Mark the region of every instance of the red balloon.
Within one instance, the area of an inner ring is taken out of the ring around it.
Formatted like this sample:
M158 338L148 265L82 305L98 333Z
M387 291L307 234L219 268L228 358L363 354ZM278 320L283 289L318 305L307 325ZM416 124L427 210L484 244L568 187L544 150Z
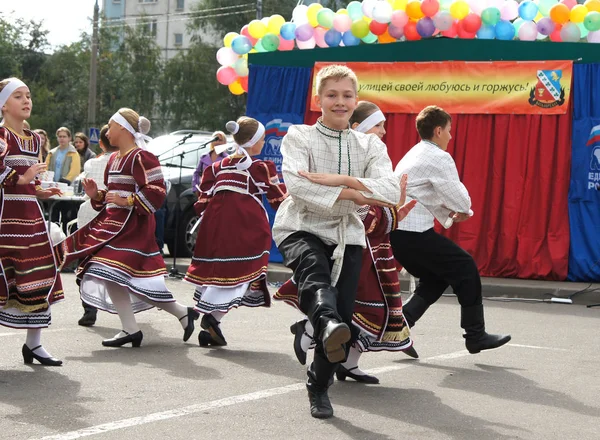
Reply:
M470 13L461 21L464 31L471 33L475 33L481 28L482 20L480 16L474 13Z
M423 0L423 1L420 6L421 6L421 10L426 17L433 17L438 11L440 6L438 0Z
M286 40L279 36L280 43L278 49L280 51L289 51L294 49L294 40Z
M444 31L441 32L444 37L453 38L455 38L457 36L458 30L458 22L456 21L454 21L452 25L448 30Z
M240 35L246 36L250 41L253 47L254 46L255 46L258 39L253 38L250 34L248 30L248 25L244 25L240 32Z
M556 24L555 30L549 36L551 41L556 42L562 42L562 38L560 34L563 26L562 24Z
M239 81L242 87L245 92L248 92L248 76L244 76L246 77L241 77L240 76Z
M475 38L476 34L476 32L470 32L465 29L464 19L460 21L459 22L457 28L457 34L459 38L464 39L471 39Z
M369 28L372 33L376 35L382 35L386 32L388 28L388 24L384 23L380 23L374 20L369 24Z
M404 35L406 39L407 40L412 41L419 40L422 38L417 31L416 22L412 21L410 21L405 25L404 30Z

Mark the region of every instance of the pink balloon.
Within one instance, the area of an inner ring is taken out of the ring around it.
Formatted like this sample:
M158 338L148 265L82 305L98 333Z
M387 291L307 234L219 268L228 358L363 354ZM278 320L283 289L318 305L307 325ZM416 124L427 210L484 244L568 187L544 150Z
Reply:
M577 3L577 0L576 0L561 0L560 3L565 4L569 9L570 10L579 3Z
M518 32L519 40L524 41L532 41L536 40L538 32L536 23L532 21L527 21L521 25Z
M311 38L305 41L296 40L296 43L299 49L303 50L308 49L312 49L315 47L316 43L314 37L311 37Z
M519 6L516 0L508 0L505 4L501 6L500 10L501 14L501 19L507 21L511 21L518 17L519 14L518 11Z
M325 34L328 30L320 26L319 26L315 28L314 33L314 37L316 44L317 45L322 48L328 48L329 46L325 41Z
M600 31L591 31L593 32L589 32L587 38L588 42L593 43L600 43Z
M399 10L393 12L391 20L391 23L398 28L404 28L404 26L408 23L409 19L409 18L405 11L399 11Z
M227 47L221 47L217 52L216 57L218 62L223 66L229 66L235 63L239 57L231 48Z
M216 75L217 81L223 85L228 85L234 82L237 78L237 74L232 67L228 67L222 66L217 70Z
M488 7L487 3L486 1L478 0L468 0L468 4L470 8L471 12L472 12L480 16L481 16L482 11Z
M454 21L451 26L450 28L441 32L443 36L450 38L454 38L457 36L458 32L458 21Z
M350 15L342 14L335 14L333 21L333 27L336 31L344 33L351 29L352 21L352 19L348 16Z
M289 51L294 49L294 40L286 40L279 36L280 42L278 49L278 50L283 51Z

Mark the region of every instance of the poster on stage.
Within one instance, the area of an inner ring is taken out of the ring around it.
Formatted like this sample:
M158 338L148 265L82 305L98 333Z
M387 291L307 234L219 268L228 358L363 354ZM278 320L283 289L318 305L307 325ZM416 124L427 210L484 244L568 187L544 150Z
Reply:
M481 62L446 61L442 62L389 62L385 63L357 62L342 63L355 72L359 80L358 93L359 99L374 102L385 113L400 113L411 114L418 113L427 105L437 105L452 114L541 114L554 115L567 113L571 93L572 61L517 61ZM314 99L316 92L316 75L324 66L335 63L317 62L314 67L311 110L320 111Z

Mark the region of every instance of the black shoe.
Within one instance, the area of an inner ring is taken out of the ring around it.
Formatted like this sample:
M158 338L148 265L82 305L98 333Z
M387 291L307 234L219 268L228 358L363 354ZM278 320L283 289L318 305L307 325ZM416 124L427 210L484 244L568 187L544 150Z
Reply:
M183 341L185 342L189 340L194 331L195 327L194 321L199 318L199 313L189 306L187 309L187 314L180 318L179 319L180 321L186 317L188 318L188 322L186 327L184 330Z
M326 390L318 392L312 390L307 387L310 406L311 416L315 418L325 419L333 416L333 409Z
M36 359L41 365L48 366L61 366L63 362L60 360L53 357L41 357L33 352L43 346L39 345L31 350L25 343L22 348L22 353L25 364L33 364L33 359Z
M96 321L97 317L97 312L95 311L90 311L86 310L83 315L78 322L78 325L86 327L89 327L94 325Z
M213 315L209 314L204 314L201 320L201 327L209 332L215 344L214 345L224 346L228 345L219 327L219 323Z
M480 335L478 339L472 338L467 338L465 342L466 347L470 354L476 354L480 352L480 351L497 348L507 343L511 340L511 335L501 335L489 334L484 332L484 334Z
M345 381L346 377L350 377L351 378L358 382L369 384L379 384L380 382L378 378L374 376L366 374L360 375L351 372L359 367L358 366L350 369L347 369L341 365L339 365L338 369L335 374L336 374L336 378L340 381Z
M298 360L302 365L306 365L307 354L302 348L301 344L302 336L306 334L305 326L308 320L304 319L295 323L291 325L290 330L293 335L294 333L294 345L293 343L295 353Z
M199 332L198 337L199 346L203 347L207 347L211 345L216 345L209 332L203 330Z
M419 357L418 353L417 352L413 346L410 347L402 351L405 353L405 354L412 358L418 359Z
M125 336L119 338L115 337L108 339L102 341L102 345L108 347L120 347L128 343L132 343L132 347L140 347L143 338L143 334L141 330L132 334L130 334L122 330L123 333L125 333Z
M347 324L338 322L334 320L330 320L320 335L327 359L332 363L337 363L345 361L346 357L346 350L345 343L349 341L351 337L351 333Z

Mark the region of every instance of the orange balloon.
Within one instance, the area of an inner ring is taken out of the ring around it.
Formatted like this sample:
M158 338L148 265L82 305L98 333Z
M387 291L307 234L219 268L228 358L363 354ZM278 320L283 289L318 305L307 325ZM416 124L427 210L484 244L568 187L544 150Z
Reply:
M386 30L384 34L378 36L378 39L379 43L383 44L395 42L397 41L396 38L392 37L387 30Z
M412 0L407 4L406 9L406 13L408 17L416 21L424 17L424 14L421 9L421 5L420 1L416 0Z
M569 21L570 17L570 12L569 7L562 3L560 3L553 6L550 10L550 17L552 21L558 24L563 24Z

